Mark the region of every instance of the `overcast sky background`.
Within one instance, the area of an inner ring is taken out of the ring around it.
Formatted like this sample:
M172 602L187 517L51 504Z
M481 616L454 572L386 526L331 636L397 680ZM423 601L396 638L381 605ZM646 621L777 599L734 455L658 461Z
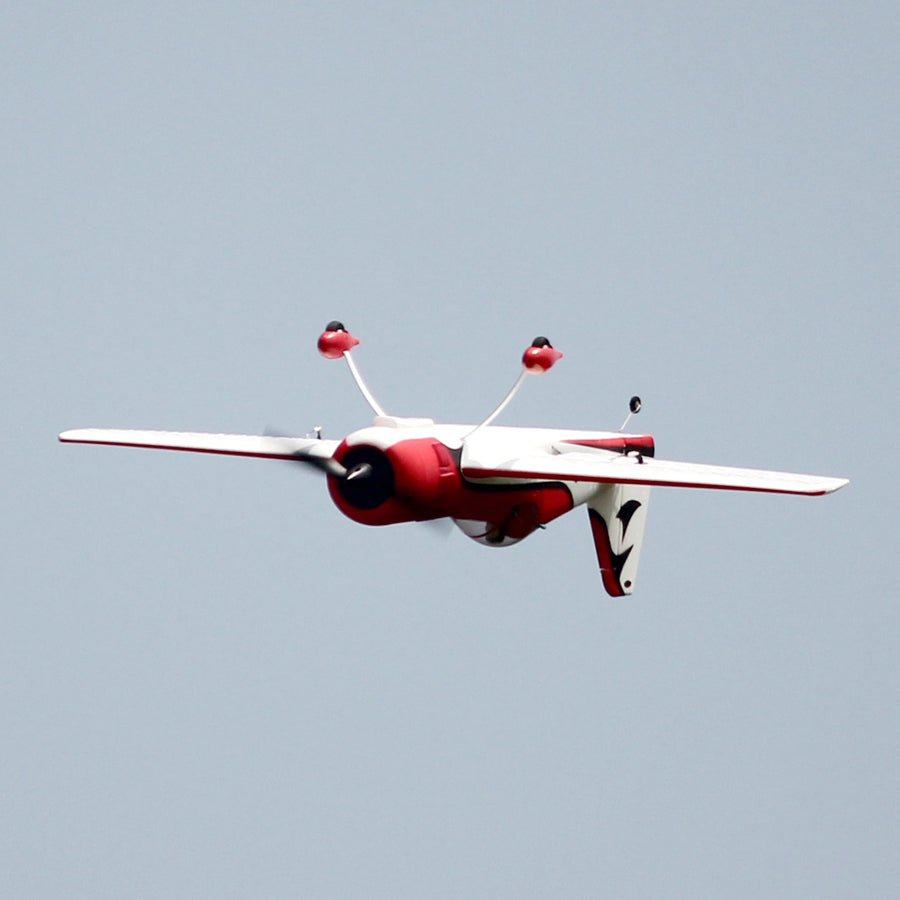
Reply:
M898 118L900 35L896 4L718 3L9 3L0 29L3 433L0 595L0 894L11 897L888 897L900 880L900 578L898 574ZM655 489L635 596L614 601L602 591L586 515L579 510L514 548L496 551L412 525L369 530L340 517L316 475L269 461L57 444L60 429L87 426L254 432L267 428L339 437L371 419L345 368L316 355L315 338L337 316L362 339L356 360L388 412L474 422L490 411L516 376L522 349L542 333L566 354L548 377L530 380L501 423L616 429L634 392L645 400L635 427L655 434L660 457L850 476L848 489L817 499Z

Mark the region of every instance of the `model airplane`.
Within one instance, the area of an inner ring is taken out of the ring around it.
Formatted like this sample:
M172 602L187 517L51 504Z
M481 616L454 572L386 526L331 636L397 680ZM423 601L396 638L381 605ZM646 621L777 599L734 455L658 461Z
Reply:
M60 441L178 450L292 460L320 469L326 475L330 496L341 512L366 526L449 518L469 537L490 547L514 544L576 506L586 505L604 587L612 597L633 593L651 485L816 495L832 492L847 484L848 479L657 460L651 435L623 433L629 419L640 410L640 398L631 398L629 415L618 432L492 426L494 420L511 400L528 374L546 373L562 355L547 339L539 336L523 354L521 375L498 407L478 425L439 425L426 418L404 418L387 415L364 383L350 353L359 342L340 322L332 321L318 340L318 350L328 359L344 358L358 387L376 415L372 425L349 434L343 441L323 439L317 427L315 437L296 437L99 429L70 430L59 434Z

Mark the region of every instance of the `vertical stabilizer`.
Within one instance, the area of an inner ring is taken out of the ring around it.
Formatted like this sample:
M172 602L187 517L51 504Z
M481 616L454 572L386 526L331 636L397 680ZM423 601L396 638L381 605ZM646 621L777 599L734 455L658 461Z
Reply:
M650 487L646 485L628 484L604 484L593 499L587 503L593 537L604 586L608 594L615 597L629 595L633 591L645 526Z

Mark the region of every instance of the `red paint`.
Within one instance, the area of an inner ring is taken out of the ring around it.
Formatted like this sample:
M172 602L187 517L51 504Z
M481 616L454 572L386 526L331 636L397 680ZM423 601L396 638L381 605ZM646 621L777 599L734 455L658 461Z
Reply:
M573 508L572 496L563 485L549 481L517 487L497 486L473 487L463 480L453 457L446 447L434 438L414 438L400 441L381 451L390 463L394 479L394 492L375 508L363 509L351 504L341 491L339 480L333 476L328 477L329 492L334 503L345 516L361 524L382 525L447 517L484 521L510 538L520 539ZM340 462L352 448L343 441L333 456Z
M593 510L589 509L589 516L597 558L605 590L609 595L617 597L626 595L615 572L610 538L606 524L601 516Z
M370 525L383 525L437 518L447 514L446 509L461 488L461 480L458 471L447 448L433 438L415 438L397 442L381 452L387 458L393 471L394 487L392 495L373 509L361 509L351 504L341 492L338 480L332 476L327 479L332 499L341 511L354 521ZM340 462L352 448L343 441L333 456Z
M321 355L329 359L336 359L342 357L344 353L350 350L359 344L359 340L345 330L339 330L335 331L326 331L321 334L318 340L318 349Z
M647 456L653 457L655 450L654 438L649 435L628 435L605 438L593 439L564 439L565 443L588 447L603 449L624 453L633 450L637 450Z
M465 484L449 513L453 518L483 521L490 524L489 531L495 531L518 541L573 508L572 494L562 485L551 481L520 488L496 487L477 489Z
M523 366L531 373L540 374L548 370L553 366L555 362L562 358L563 354L548 344L544 346L530 346L524 353L522 359Z

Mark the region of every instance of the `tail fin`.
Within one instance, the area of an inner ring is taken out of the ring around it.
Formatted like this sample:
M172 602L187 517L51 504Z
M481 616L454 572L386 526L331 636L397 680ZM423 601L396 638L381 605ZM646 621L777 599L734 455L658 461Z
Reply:
M643 536L650 490L649 485L609 483L601 486L594 498L587 503L593 537L604 586L608 594L615 597L629 595L633 590Z

